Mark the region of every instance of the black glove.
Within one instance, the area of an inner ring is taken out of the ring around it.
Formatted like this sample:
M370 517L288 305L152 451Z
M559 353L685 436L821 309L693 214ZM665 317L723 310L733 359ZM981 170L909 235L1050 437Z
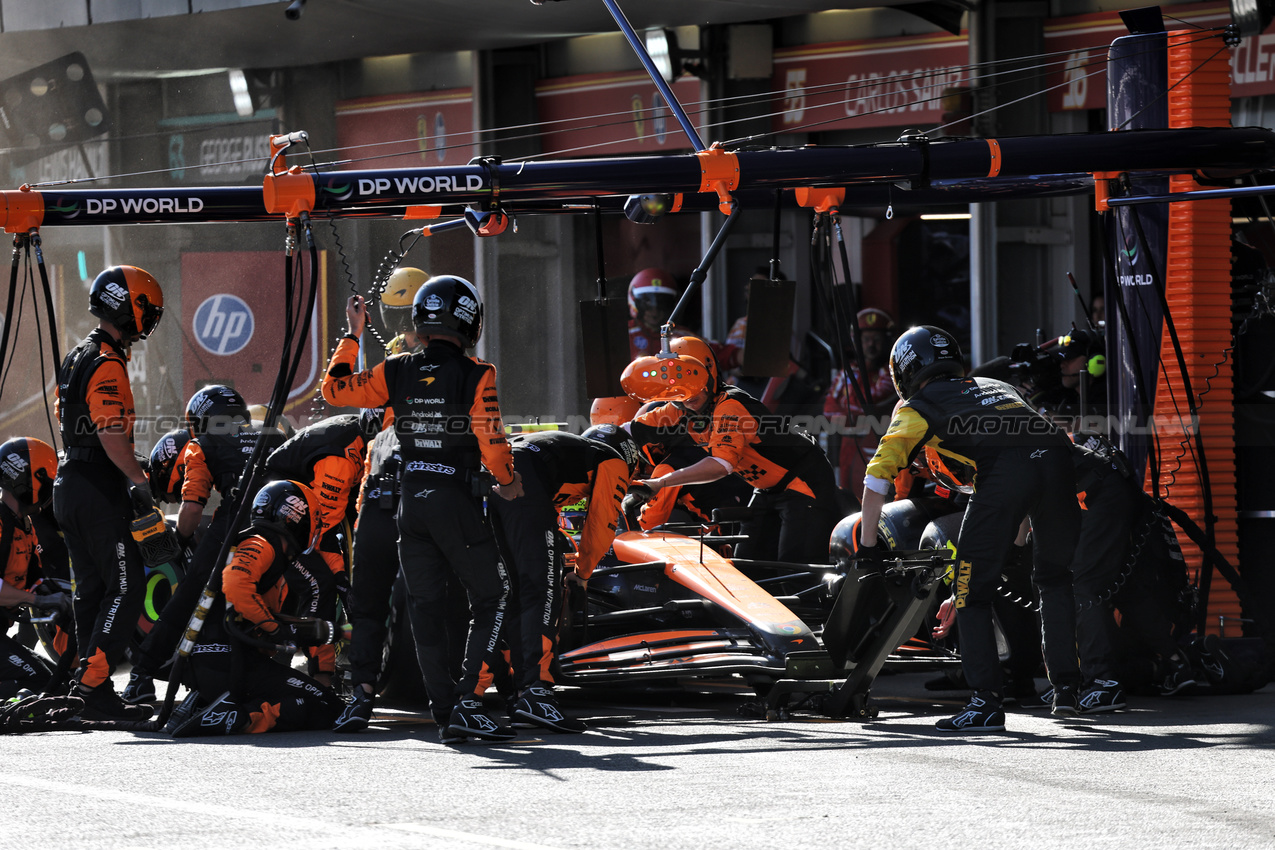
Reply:
M52 592L45 594L36 594L31 607L43 610L55 610L64 613L70 613L72 609L72 599L70 594L63 592Z
M184 537L180 534L176 534L177 543L180 550L182 560L188 567L193 559L197 546L194 535Z
M149 489L132 483L129 488L129 496L132 504L135 517L142 517L158 510L155 502Z
M655 496L655 492L646 484L634 483L629 488L621 504L621 508L630 529L635 530L639 528L638 518L641 508Z
M351 588L349 575L345 570L333 574L336 592L343 603L344 604L348 598Z
M855 554L857 569L875 569L879 568L890 550L879 535L874 545L869 547L864 545L860 536Z

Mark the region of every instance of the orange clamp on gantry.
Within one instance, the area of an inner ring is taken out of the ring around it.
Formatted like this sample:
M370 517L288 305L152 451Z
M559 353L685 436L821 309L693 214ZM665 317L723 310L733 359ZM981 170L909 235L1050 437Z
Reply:
M266 174L263 184L263 203L267 212L274 214L282 214L289 218L298 218L302 212L309 213L313 211L316 199L314 179L299 166L294 166L285 172Z
M732 199L729 193L739 186L740 175L737 155L721 148L719 143L715 143L709 148L696 153L701 169L701 179L700 192L715 192L719 199L719 210L724 214L730 215Z
M836 212L844 201L846 191L844 187L799 187L793 190L797 204L805 208L812 208L819 213Z
M0 191L0 196L4 197L4 231L8 233L28 233L33 230L38 230L43 222L44 214L44 204L42 194L31 189L29 185L24 184L20 189Z
M440 205L408 205L403 216L404 220L430 220L439 218L442 214L443 207Z
M989 150L989 169L987 177L992 178L999 176L1002 169L1002 158L1001 147L998 140L992 138L986 139Z
M1107 212L1110 208L1108 201L1110 197L1110 188L1109 181L1117 179L1121 176L1122 172L1092 172L1095 194L1095 210L1099 212Z

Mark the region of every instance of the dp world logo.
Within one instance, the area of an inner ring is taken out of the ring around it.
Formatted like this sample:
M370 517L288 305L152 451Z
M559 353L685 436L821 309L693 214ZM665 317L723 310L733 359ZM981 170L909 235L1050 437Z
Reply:
M197 341L207 351L213 354L225 356L237 353L245 347L252 337L254 329L254 316L247 303L235 295L223 293L211 296L203 301L196 310L193 321L193 328Z

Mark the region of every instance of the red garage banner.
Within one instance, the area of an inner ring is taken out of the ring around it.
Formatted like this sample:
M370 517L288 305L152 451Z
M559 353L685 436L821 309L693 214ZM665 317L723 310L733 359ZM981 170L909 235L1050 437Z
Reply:
M1050 111L1105 108L1107 87L1106 60L1110 42L1129 33L1115 11L1055 19L1045 26L1045 48L1053 63L1046 79ZM1245 38L1231 51L1232 97L1249 97L1275 93L1275 24L1259 36ZM1228 6L1223 3L1200 3L1164 8L1166 29L1215 29L1227 26L1231 22ZM1200 38L1216 38L1216 34L1202 31Z
M269 400L279 366L285 328L283 288L284 259L281 252L193 252L182 255L181 283L183 351L182 368L184 398L189 398L198 387L215 383L234 387L251 406ZM304 418L313 402L331 339L328 317L331 311L324 296L327 290L326 252L320 254L320 294L312 320L311 332L303 344L303 353L285 412L296 418Z
M335 108L338 141L344 157L356 161L343 166L351 169L419 167L465 164L476 155L473 140L473 94L470 88L411 94L363 98L339 102Z
M607 155L654 153L689 150L691 145L654 85L644 72L571 76L544 80L535 87L543 152L587 157ZM702 136L703 129L700 117L700 81L693 77L684 77L672 84L673 92Z
M970 86L968 69L969 52L967 37L941 33L898 38L818 44L775 51L773 90L785 92L778 100L772 128L777 132L789 132L941 124L945 92Z

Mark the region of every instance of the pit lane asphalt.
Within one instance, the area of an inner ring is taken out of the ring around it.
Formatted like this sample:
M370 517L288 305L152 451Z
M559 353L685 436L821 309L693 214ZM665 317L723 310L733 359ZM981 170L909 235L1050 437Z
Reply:
M373 848L513 848L660 848L927 848L1269 848L1274 846L1275 684L1251 695L1132 698L1127 711L1061 722L1040 713L1010 713L1007 732L971 738L951 738L933 730L933 722L959 705L957 693L943 703L921 686L930 673L881 677L874 692L881 716L867 724L814 719L769 722L738 717L739 695L618 696L610 703L565 694L568 710L590 722L591 732L576 737L526 731L512 744L439 745L434 725L417 714L380 706L365 734L295 733L177 741L155 734L96 731L0 736L0 846L8 848Z

